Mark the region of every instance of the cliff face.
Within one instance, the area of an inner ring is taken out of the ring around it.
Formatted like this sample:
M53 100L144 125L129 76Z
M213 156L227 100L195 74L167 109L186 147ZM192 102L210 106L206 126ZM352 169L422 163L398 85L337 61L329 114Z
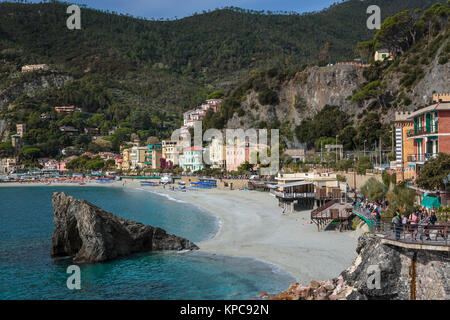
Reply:
M341 274L345 284L347 293L346 298L351 300L356 299L398 299L402 300L413 299L423 300L434 299L450 299L450 290L448 279L450 272L450 260L447 252L407 249L381 243L381 238L374 236L364 235L359 238L357 249L358 256L350 267ZM369 266L377 266L380 271L380 288L372 289L368 287L368 278L372 273L368 272Z
M355 65L346 64L323 67L309 67L287 80L279 81L275 78L267 80L271 89L276 92L279 102L272 105L262 105L258 100L259 94L254 89L247 91L241 101L242 114L239 118L237 111L227 124L227 128L255 128L260 120L268 123L290 121L292 129L304 119L312 117L326 105L335 105L351 116L356 124L358 115L371 111L379 112L383 123L393 122L395 111L399 110L412 111L431 103L433 93L447 93L450 80L450 61L444 64L439 63L439 59L448 49L448 40L442 42L439 48L431 58L426 58L426 63L421 60L423 54L410 52L400 57L390 67L384 65L378 79L387 86L383 91L383 100L387 106L385 111L377 103L377 99L372 97L358 103L351 103L351 97L356 93L362 90L365 85L372 81L365 78L364 74L365 68ZM411 87L406 87L401 83L408 71L418 69L422 74Z
M39 93L44 91L53 86L60 88L73 80L73 77L53 72L46 72L41 74L38 72L27 73L26 74L16 73L16 78L11 79L11 84L7 87L0 91L0 110L7 107L23 94L27 95L31 97Z
M168 234L162 229L144 225L140 223L120 218L95 206L84 200L78 200L63 193L54 193L52 200L54 212L54 223L55 227L52 239L51 256L74 256L74 261L91 263L104 261L139 252L170 250L194 250L199 248L187 239Z
M359 107L350 104L347 98L353 94L353 91L358 89L365 80L363 76L363 68L353 65L337 65L326 67L311 67L299 72L291 79L280 84L277 91L279 98L279 104L275 105L261 105L258 100L258 94L254 91L249 92L241 105L246 114L242 117L234 116L228 123L228 128L254 127L254 123L258 121L267 121L268 123L278 120L282 121L289 120L294 124L298 125L305 118L312 117L326 105L335 105L340 106L343 111L353 113L357 111Z
M387 300L407 300L411 299L424 300L441 300L450 298L450 290L448 279L450 272L450 261L448 252L424 250L407 249L382 243L381 238L373 235L365 234L358 239L357 251L358 255L351 266L341 273L337 278L326 281L311 281L310 286L302 286L294 283L288 290L277 296L273 299L338 300L374 300L378 299ZM379 287L376 283L375 273L379 271Z

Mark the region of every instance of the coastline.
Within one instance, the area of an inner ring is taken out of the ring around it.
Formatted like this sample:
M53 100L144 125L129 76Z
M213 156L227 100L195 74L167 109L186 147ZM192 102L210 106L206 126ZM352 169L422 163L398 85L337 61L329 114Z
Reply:
M278 206L275 198L271 194L254 191L241 191L237 190L229 191L214 189L182 192L165 189L161 187L140 186L140 182L127 180L125 184L121 181L110 183L87 183L79 187L99 186L108 187L119 187L139 189L166 197L175 201L182 201L198 207L221 220L218 232L211 238L197 243L201 252L228 256L252 258L272 265L277 268L287 272L303 284L315 279L328 279L334 277L351 264L356 256L355 250L357 242L357 238L355 232L346 232L342 233L334 231L318 232L315 225L309 223L310 210L291 214L281 215L281 210ZM15 187L48 186L43 183L13 183L1 183L0 187ZM53 183L49 186L80 186L75 183Z
M346 232L342 233L335 231L318 232L314 224L309 223L310 210L291 214L281 215L281 209L272 195L256 191L241 191L237 190L229 191L215 189L181 192L168 190L161 187L138 187L144 190L197 206L220 219L220 228L216 235L209 239L197 243L201 251L210 253L230 256L251 258L274 265L290 274L300 282L305 283L315 279L326 279L334 277L351 265L356 256L357 232Z

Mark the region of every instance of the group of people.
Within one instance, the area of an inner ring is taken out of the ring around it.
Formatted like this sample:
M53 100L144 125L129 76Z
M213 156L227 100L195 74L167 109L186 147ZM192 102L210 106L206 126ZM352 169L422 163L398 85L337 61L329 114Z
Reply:
M430 240L430 233L428 228L427 230L427 226L431 226L435 225L438 220L436 215L436 211L432 210L428 213L427 209L422 207L413 211L409 216L405 215L406 214L401 215L400 211L397 209L393 218L392 222L394 226L396 239L399 239L402 231L407 233L410 232L411 240L416 241L418 236L420 240L424 234L426 240Z
M412 241L422 240L424 236L426 240L431 240L430 235L430 226L434 226L438 221L436 214L436 210L429 210L423 207L421 207L416 209L409 215L401 213L399 209L396 210L392 219L392 223L394 227L396 241L399 240L402 233L407 234L409 233ZM390 205L386 202L382 203L376 202L371 202L366 199L363 199L359 202L354 201L353 205L363 209L367 215L369 215L375 221L377 229L380 227L381 219L383 211L388 210ZM445 237L446 233L441 235Z

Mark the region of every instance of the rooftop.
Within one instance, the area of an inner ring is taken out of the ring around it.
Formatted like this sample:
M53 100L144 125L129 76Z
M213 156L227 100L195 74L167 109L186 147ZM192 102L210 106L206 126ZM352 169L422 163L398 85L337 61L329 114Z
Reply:
M450 102L446 102L448 103L437 103L423 108L411 113L407 119L412 119L423 114L424 113L434 111L446 110L450 110Z

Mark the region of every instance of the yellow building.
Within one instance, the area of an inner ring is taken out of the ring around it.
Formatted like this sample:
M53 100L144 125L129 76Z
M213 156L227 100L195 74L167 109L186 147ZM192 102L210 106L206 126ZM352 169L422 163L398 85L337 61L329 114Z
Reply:
M179 156L180 152L182 149L181 145L181 141L173 140L163 140L161 146L162 144L162 158L164 158L167 162L171 161L173 165L178 165L179 163Z
M396 112L394 121L395 131L395 144L396 166L396 177L397 183L407 179L415 179L415 168L408 165L408 155L414 154L414 140L410 139L407 139L409 131L414 129L414 125L413 121L408 119L411 113L409 112Z
M393 60L393 58L390 52L386 49L380 49L375 52L375 55L374 60L376 61Z
M121 170L125 171L129 171L131 167L131 148L126 148L128 149L123 149L121 153L123 158L122 161L121 166Z

